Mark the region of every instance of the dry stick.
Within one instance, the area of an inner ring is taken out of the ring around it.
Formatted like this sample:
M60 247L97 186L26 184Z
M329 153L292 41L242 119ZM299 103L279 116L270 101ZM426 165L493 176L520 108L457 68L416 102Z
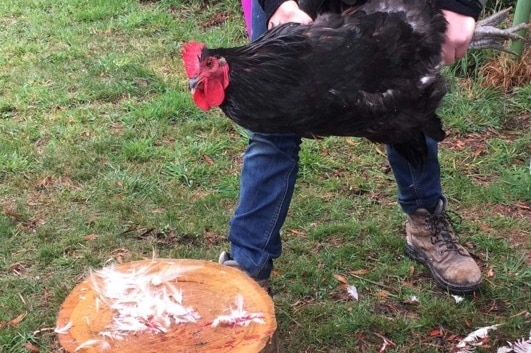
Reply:
M376 285L385 289L389 291L396 292L396 289L380 283L365 278L354 274L349 274L354 277L362 280L372 284Z
M47 327L43 328L36 330L32 332L32 336L33 334L34 336L43 332L50 331L54 331L55 329L55 327Z
M303 327L303 325L301 324L296 320L292 317L290 316L288 312L279 307L277 307L278 312L279 311L282 311L286 316L298 326L301 327Z
M511 319L515 317L527 314L528 314L530 313L526 310L525 310L521 312L513 315L509 317Z
M377 336L383 340L384 340L384 342L386 341L391 344L391 345L396 346L396 344L394 342L382 335L377 333L378 332L372 332L373 334Z

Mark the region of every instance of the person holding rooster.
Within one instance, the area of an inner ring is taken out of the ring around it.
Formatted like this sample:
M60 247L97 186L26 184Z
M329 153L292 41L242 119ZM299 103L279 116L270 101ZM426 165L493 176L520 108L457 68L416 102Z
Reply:
M230 222L229 239L231 245L230 252L222 252L219 262L226 265L239 267L268 290L268 281L273 268L273 260L281 255L280 230L285 220L293 193L297 175L301 137L293 134L267 134L251 132L248 147L244 155L241 175L239 203ZM436 283L451 292L461 294L474 292L479 288L482 281L480 268L465 248L458 243L446 212L447 200L442 192L437 142L427 137L428 155L423 166L414 167L391 145L387 145L387 156L398 187L398 203L406 215L406 254L428 266ZM476 21L486 0L436 0L448 24L445 43L441 49L443 63L449 65L465 55L474 31ZM302 2L298 3L292 0L253 0L251 21L248 25L251 40L256 39L269 28L288 22L307 24L312 22L312 16L301 9ZM325 0L319 2L320 8L329 11L342 11L349 7L362 5L365 1L355 0Z

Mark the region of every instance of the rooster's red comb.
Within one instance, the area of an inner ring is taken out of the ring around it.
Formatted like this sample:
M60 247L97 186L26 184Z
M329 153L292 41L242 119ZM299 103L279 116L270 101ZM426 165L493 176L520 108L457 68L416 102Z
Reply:
M198 74L200 69L200 65L199 58L201 57L201 53L205 46L204 44L193 41L191 41L184 44L181 51L182 58L184 62L185 70L188 78L192 78Z

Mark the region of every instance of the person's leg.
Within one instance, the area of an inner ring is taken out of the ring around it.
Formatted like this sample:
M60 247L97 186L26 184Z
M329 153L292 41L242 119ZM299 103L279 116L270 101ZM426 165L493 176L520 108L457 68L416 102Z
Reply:
M427 156L422 169L418 170L409 164L406 159L399 154L392 146L387 146L388 159L395 177L398 188L398 202L406 214L413 214L417 209L422 208L429 210L430 212L434 211L442 195L442 190L440 180L440 168L438 160L438 149L437 142L431 139L426 139L428 151Z
M239 203L230 223L229 240L231 244L230 254L240 267L252 277L258 280L263 280L269 278L273 264L273 259L279 257L281 253L281 247L280 230L286 217L294 188L298 169L298 153L300 148L301 138L295 135L273 135L253 133L250 138L249 145L244 155L241 174Z
M398 186L398 202L407 216L406 227L406 252L413 258L426 264L438 284L453 292L460 293L472 292L478 289L481 283L481 272L478 266L464 247L458 244L452 227L446 212L447 200L442 194L438 156L437 142L431 139L427 139L428 153L425 163L421 169L415 169L391 146L387 146L388 158Z
M257 39L261 35L267 30L267 19L265 14L259 4L257 0L251 0L251 20L250 29L251 27L250 35L250 39L253 40Z
M239 267L266 287L273 265L273 259L280 256L281 248L280 229L286 217L293 192L298 168L298 156L301 140L297 135L274 135L251 133L248 147L244 155L241 174L239 203L230 222L229 239L231 245L230 254L222 253L218 262ZM242 0L250 3L250 16L245 17L251 40L258 38L266 29L266 17L257 0Z

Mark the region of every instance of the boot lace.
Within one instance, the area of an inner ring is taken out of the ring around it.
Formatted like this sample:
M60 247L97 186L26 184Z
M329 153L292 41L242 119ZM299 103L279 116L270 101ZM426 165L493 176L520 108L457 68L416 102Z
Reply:
M431 239L431 243L439 248L442 254L443 253L454 251L464 256L467 255L462 247L458 243L457 238L453 230L457 218L460 222L460 217L455 213L452 212L452 218L450 215L450 211L442 210L441 212L437 212L427 217L427 223L432 232Z

